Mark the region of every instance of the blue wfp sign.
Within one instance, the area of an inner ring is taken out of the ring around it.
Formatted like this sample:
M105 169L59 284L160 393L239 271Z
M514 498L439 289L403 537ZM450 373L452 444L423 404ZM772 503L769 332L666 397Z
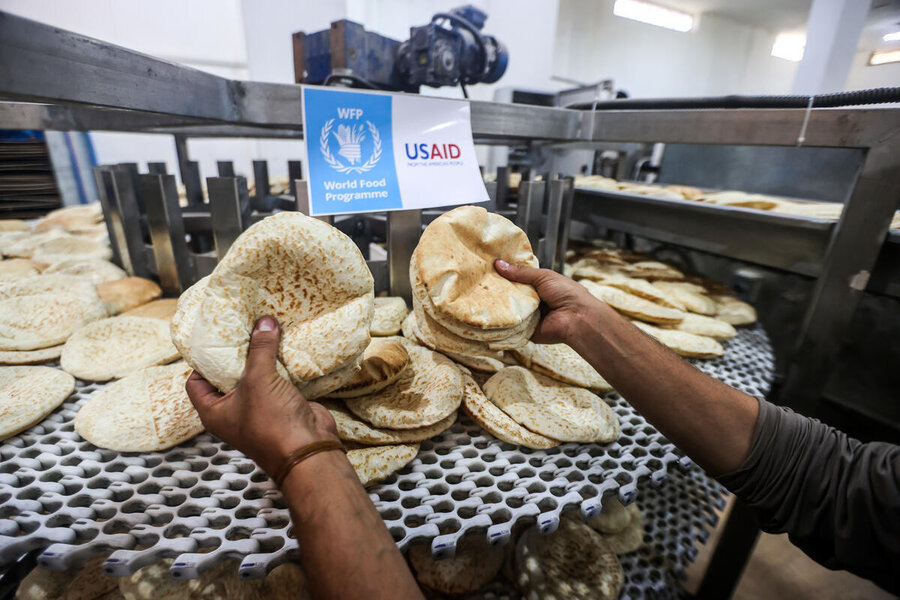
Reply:
M309 166L310 210L313 215L336 214L390 210L402 208L393 152L393 137L391 99L388 95L372 94L303 87L304 126Z

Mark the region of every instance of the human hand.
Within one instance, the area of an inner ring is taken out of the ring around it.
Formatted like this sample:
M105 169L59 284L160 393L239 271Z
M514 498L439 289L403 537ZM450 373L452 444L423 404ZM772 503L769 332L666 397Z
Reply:
M253 460L272 477L290 453L301 447L317 441L338 440L336 425L328 410L318 403L308 402L292 383L276 373L276 362L281 334L277 320L267 316L258 320L250 338L244 372L236 387L225 395L221 393L195 370L188 379L185 388L205 427L217 437L241 451Z
M542 317L532 337L533 342L543 344L566 343L572 346L579 331L579 323L591 309L597 308L601 303L582 286L571 279L549 269L536 269L530 267L510 264L498 258L493 266L504 277L512 281L529 285L535 288L542 302Z

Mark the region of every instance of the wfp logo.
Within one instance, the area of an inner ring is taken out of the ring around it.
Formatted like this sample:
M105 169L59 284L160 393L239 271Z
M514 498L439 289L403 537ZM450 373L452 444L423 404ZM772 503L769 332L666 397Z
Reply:
M363 173L369 171L376 165L382 154L382 142L377 127L369 120L361 121L363 110L356 108L337 108L338 118L332 118L325 123L320 133L320 150L324 160L339 173ZM362 161L367 154L367 159Z

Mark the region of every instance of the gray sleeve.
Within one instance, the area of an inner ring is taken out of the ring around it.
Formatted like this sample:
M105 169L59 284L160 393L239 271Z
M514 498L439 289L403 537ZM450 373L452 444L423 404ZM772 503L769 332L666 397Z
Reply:
M880 442L864 444L831 427L760 399L760 410L750 454L740 469L716 478L758 514L763 531L774 533L787 532L792 542L820 564L833 569L845 569L870 580L894 593L900 592L900 446Z

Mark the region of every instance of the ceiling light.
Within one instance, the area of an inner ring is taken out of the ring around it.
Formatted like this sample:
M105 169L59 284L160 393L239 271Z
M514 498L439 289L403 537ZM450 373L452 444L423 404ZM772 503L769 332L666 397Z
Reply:
M886 34L882 38L884 42L900 41L900 31L890 33Z
M900 62L900 50L886 50L884 51L874 51L871 55L868 64L871 66L881 65L891 63Z
M771 56L780 58L791 61L798 62L803 59L806 41L806 37L805 33L779 33L776 37L771 50Z
M691 14L640 0L616 0L614 5L613 14L617 16L681 32L687 32L692 30L694 23L694 18Z

